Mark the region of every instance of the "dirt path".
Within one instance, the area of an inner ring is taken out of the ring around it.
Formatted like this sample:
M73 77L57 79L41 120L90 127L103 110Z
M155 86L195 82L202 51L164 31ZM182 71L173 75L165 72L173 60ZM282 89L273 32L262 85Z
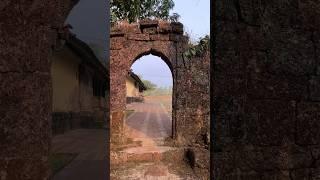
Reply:
M132 159L132 161L124 163L111 170L111 175L112 179L123 180L131 179L140 180L162 180L195 179L190 177L193 175L190 175L183 177L172 171L170 165L166 162L163 161L163 155L176 149L172 147L164 146L164 140L172 135L172 122L170 116L162 103L160 103L151 99L147 99L145 103L133 103L127 106L127 109L134 110L134 113L129 116L126 120L126 130L128 137L132 139L133 142L140 142L140 146L123 149L121 152L127 155L128 159Z

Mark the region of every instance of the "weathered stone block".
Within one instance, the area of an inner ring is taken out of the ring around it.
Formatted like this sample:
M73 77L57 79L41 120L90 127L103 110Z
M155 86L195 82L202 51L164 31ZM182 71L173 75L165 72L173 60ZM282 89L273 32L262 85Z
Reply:
M9 180L22 180L20 179L29 180L36 180L45 179L42 177L49 177L50 175L48 160L44 157L43 159L39 158L30 158L26 159L20 158L12 159L8 160L7 164L5 168L0 168L2 172L2 177L4 177ZM0 159L0 164L1 164L5 161L7 161L3 159Z
M269 171L273 171L281 169L281 170L298 169L302 169L309 166L312 163L313 159L307 148L299 147L292 143L288 142L280 146L261 146L259 147L250 145L236 144L232 144L228 150L233 150L238 149L234 152L236 159L235 163L243 172L247 171L254 170L261 173Z
M235 2L237 1L229 1L221 0L217 0L215 3L215 5L216 11L214 11L214 15L216 19L220 21L221 20L234 21L238 20L238 13L237 8Z
M320 175L320 169L318 164L316 168L311 168L307 169L310 170L309 173L311 170L311 174L310 172L312 178L315 179L319 179Z
M172 32L172 28L169 23L165 22L159 22L158 32L161 33L166 34Z
M142 41L146 41L150 40L149 34L128 34L127 37L128 40Z
M227 104L224 98L229 96L230 99L238 96L233 91L229 90L228 82L232 82L229 89L236 89L240 86L232 81L237 78L232 76L237 72L245 76L241 76L247 89L245 95L243 120L238 121L245 125L237 125L236 121L226 123L225 119L232 119L229 112L233 107L233 102L229 101L230 105L220 111L215 105L213 115L216 119L215 136L214 142L221 146L220 151L215 152L213 165L215 179L308 179L318 177L319 164L316 159L320 157L312 152L318 149L319 133L315 130L320 128L317 122L320 108L317 102L307 102L311 101L318 101L318 77L317 69L319 57L319 3L296 1L271 1L267 2L253 1L224 1L220 0L212 3L215 32L215 45L213 86L219 90L214 92L214 104L222 103ZM228 135L225 129L231 129L232 123L245 133L244 138L237 142L234 138L223 137ZM222 162L220 156L232 157ZM226 74L233 78L226 78ZM225 167L231 167L227 171Z
M268 44L268 38L270 38L270 37L265 35L266 33L263 29L255 26L246 26L246 27L240 24L239 24L235 33L239 33L239 41L241 44L242 45L238 47L242 49L243 50L245 50L251 53L255 53L257 51L264 52L268 52L268 51L272 45L273 44Z
M51 92L51 79L49 74L35 73L16 73L0 73L0 120L0 137L1 141L0 146L0 158L11 157L21 157L26 158L40 156L40 157L48 155L49 150L50 133L51 109L51 98L49 95Z
M214 162L211 162L211 170L213 170L214 179L221 180L225 178L227 178L233 173L237 171L237 167L236 169L237 163L236 165L234 154L228 152L220 153L222 152L218 152L214 153Z
M141 31L140 27L138 23L131 23L133 24L129 24L124 28L123 28L125 31L125 33L138 34L142 33L141 32Z
M2 29L0 33L1 37L0 42L1 53L0 56L1 60L0 65L0 71L4 72L17 71L21 72L26 71L32 71L49 72L50 69L48 56L50 48L54 43L54 41L48 41L55 38L50 37L52 31L49 27L44 25L40 26L32 23L24 25L19 24L19 22L10 22L7 27ZM42 49L33 53L28 53L30 50L32 44L34 49ZM26 33L25 31L26 29L30 30ZM39 34L43 34L40 37Z
M238 23L232 23L223 21L219 21L218 23L217 21L216 30L215 28L216 34L215 40L216 42L216 52L217 52L223 53L224 51L222 50L235 50L239 48L240 46L240 37L240 33L244 27L244 26Z
M309 79L309 83L310 99L313 101L320 101L320 76L312 76L310 80Z
M307 98L308 87L307 82L308 84L308 77L302 77L284 76L274 75L266 73L255 73L251 72L249 77L247 86L248 88L248 96L252 98L277 99L284 99L289 100L293 99L298 100Z
M125 42L126 44L126 39L123 37L113 37L112 39L111 37L110 44L110 50L120 50L120 49L124 48Z
M213 109L215 116L217 120L215 124L216 128L216 133L219 134L220 139L223 138L229 138L233 140L232 142L239 140L243 138L246 132L245 125L246 121L245 110L245 106L244 106L246 101L245 97L231 97L233 96L226 97L220 96L218 97L213 99L214 103ZM229 142L225 141L227 142L217 142L222 145Z
M111 139L112 143L119 144L123 143L125 138L124 135L124 114L126 114L122 111L112 111L111 114L111 120L110 124L111 134Z
M259 8L263 8L265 4L262 3L258 1L247 1L241 0L237 3L236 1L234 4L234 8L236 8L238 17L239 20L249 24L252 26L255 25L259 25L261 22L261 9Z
M231 50L229 51L219 51L213 55L215 58L215 70L216 72L220 72L225 75L232 74L239 74L244 73L246 63L240 60L240 55L238 51Z
M157 32L157 27L151 27L147 28L144 28L142 29L143 33L152 34L156 34Z
M240 20L252 26L258 26L264 24L269 24L270 26L274 26L291 27L300 23L299 8L298 1L289 1L285 2L281 1L274 1L266 3L262 3L258 1L245 1L241 0L238 4L238 11L240 15Z
M247 80L244 75L245 74L234 73L236 74L223 74L213 77L214 83L215 81L214 85L213 90L214 88L214 93L215 97L226 97L230 96L237 97L245 95L247 92Z
M121 30L117 29L115 29L110 32L110 37L123 37L125 33Z
M295 169L291 171L291 179L294 180L298 180L305 179L305 177L310 177L310 176L312 173L312 169L304 168L302 169Z
M260 146L278 146L287 141L294 141L294 130L295 108L295 103L287 101L273 100L251 100L246 103L246 111L247 117L246 121L247 131L247 138L249 143Z
M157 41L169 41L170 40L169 35L156 34L152 34L151 36L150 34L150 40Z
M180 36L175 34L169 34L169 40L172 41L176 42L180 41Z
M111 33L110 31L111 37L123 36L128 33L137 34L141 33L141 30L138 23L129 23L126 21L119 21L121 22L117 22L115 25L111 26Z
M306 102L302 102L298 104L297 115L297 122L296 126L297 130L297 142L295 143L302 145L319 145L320 143L320 130L319 132L320 126L320 120L319 122L320 114L320 110L319 112L320 107L320 103L314 103L310 102L310 103Z
M183 24L178 22L172 22L170 25L173 33L182 34L183 34Z
M256 51L252 51L244 50L245 51L240 51L240 57L242 64L245 64L246 68L245 66L246 71L247 71L252 74L255 73L261 73L268 72L268 67L270 66L270 62L268 58L268 52L264 51L259 51L261 50Z
M199 177L203 177L203 179L206 179L210 177L204 177L204 175L209 175L209 161L210 159L208 150L200 148L187 148L185 154L185 158L189 165L193 168L195 172Z
M270 38L264 38L271 43L270 47L273 47L268 51L269 68L273 73L278 74L282 73L283 74L288 74L294 76L298 76L309 75L313 71L316 64L314 56L315 50L314 52L314 47L313 43L311 39L311 33L293 29L287 29L279 28L269 34L267 31L266 35Z
M157 27L159 23L159 21L157 20L143 19L145 20L141 20L139 21L140 27L144 28L145 27Z
M299 10L298 14L300 18L301 22L300 28L302 28L306 30L314 30L316 29L319 33L320 21L320 16L319 18L320 12L320 7L319 3L311 1L302 1L300 0L299 3L299 7L298 5Z

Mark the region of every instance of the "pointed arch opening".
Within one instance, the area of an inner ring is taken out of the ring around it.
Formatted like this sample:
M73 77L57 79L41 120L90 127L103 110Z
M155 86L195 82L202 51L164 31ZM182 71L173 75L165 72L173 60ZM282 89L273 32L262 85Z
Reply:
M174 136L174 123L175 123L172 109L173 103L174 79L172 65L169 59L162 53L153 49L151 49L138 55L130 64L130 68L126 80L126 100L127 104L126 107L128 116L125 121L126 126L128 129L129 135L138 137L142 136L152 139L166 138Z

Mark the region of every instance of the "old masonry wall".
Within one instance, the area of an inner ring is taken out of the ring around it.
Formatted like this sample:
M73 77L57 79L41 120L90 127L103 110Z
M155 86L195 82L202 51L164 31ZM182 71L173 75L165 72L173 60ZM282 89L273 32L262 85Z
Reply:
M288 0L284 1L275 0L267 1L240 0L230 1L215 0L212 4L212 25L215 39L214 43L215 47L213 57L212 82L213 109L212 114L214 118L213 140L212 169L215 179L288 179L292 180L311 179L318 179L320 174L320 70L319 48L320 39L320 3L315 1Z

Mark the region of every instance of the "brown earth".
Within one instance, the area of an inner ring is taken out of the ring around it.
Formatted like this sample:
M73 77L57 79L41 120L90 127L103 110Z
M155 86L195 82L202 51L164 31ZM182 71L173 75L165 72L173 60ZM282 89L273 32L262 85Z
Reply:
M159 102L164 105L165 109L167 110L168 114L171 114L172 112L172 96L170 95L161 95L159 96L145 96L145 101L152 101Z

